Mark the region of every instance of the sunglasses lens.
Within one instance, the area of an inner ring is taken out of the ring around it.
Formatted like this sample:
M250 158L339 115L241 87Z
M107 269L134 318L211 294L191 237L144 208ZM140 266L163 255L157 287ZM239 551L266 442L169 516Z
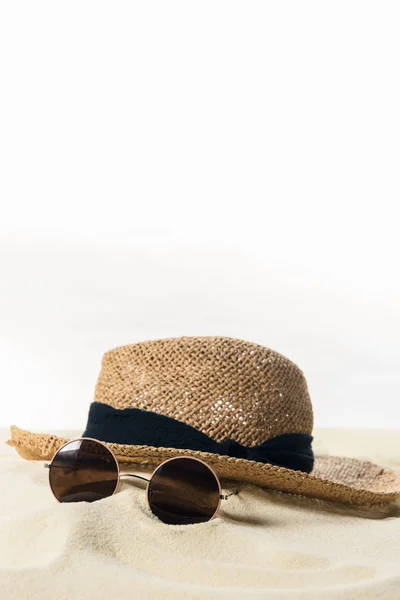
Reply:
M57 499L61 502L77 502L81 501L92 502L113 495L118 483L118 466L114 457L107 447L97 441L86 439L82 439L69 442L59 450L53 459L50 468L50 486Z
M220 488L218 480L212 470L205 464L198 460L189 458L175 458L161 465L154 473L148 486L148 499L151 510L162 522L169 524L191 524L209 521L214 515L220 503Z

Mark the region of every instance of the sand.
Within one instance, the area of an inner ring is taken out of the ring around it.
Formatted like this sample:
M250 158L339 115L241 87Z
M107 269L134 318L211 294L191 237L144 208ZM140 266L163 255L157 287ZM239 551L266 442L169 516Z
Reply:
M0 598L5 600L118 599L252 599L321 598L361 600L375 599L400 600L400 502L384 511L335 508L323 502L294 497L248 485L240 487L240 494L225 501L219 517L208 523L189 526L168 526L158 521L146 508L144 491L138 481L124 483L119 493L110 498L91 504L59 505L48 488L48 473L41 462L23 461L14 450L4 444L10 432L0 431ZM315 452L327 452L366 458L400 471L400 431L315 430Z

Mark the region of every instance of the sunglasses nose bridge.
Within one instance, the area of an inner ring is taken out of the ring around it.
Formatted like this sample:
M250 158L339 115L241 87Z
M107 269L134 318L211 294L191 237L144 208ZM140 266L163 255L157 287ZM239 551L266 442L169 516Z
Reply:
M140 475L129 473L120 473L119 475L119 479L120 479L124 477L130 477L135 478L148 482L151 480Z

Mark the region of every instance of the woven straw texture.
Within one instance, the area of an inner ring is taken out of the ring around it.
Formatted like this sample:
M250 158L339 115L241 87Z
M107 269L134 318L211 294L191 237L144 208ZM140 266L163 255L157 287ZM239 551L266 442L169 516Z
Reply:
M312 408L305 379L300 369L285 357L273 351L258 345L228 338L194 338L187 337L154 341L120 347L105 354L95 391L95 401L108 404L118 409L133 407L151 411L177 419L200 430L218 442L228 438L247 446L252 446L283 433L311 433L313 426Z
M304 375L298 367L282 355L258 345L229 338L207 337L193 338L185 337L146 342L113 349L105 354L95 391L95 401L105 403L119 409L134 407L169 416L195 427L217 441L233 439L246 446L252 446L283 433L312 433L313 423L312 407ZM115 444L107 444L121 463L155 464L177 455L196 456L212 465L220 477L258 484L290 493L350 504L373 505L392 502L400 493L400 478L394 473L370 462L355 459L324 456L316 457L314 468L310 475L305 473L248 460L195 451ZM26 459L50 460L59 447L68 440L46 434L35 434L12 426L10 444Z

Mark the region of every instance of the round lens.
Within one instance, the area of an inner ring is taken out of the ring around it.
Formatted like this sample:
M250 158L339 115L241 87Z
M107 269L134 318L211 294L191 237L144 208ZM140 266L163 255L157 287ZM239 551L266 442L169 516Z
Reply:
M153 475L147 489L149 506L153 513L163 522L169 524L191 524L209 521L214 515L219 507L221 490L219 482L215 474L206 464L199 460L190 458L174 458L159 466Z
M113 455L107 447L98 441L87 439L80 439L69 442L58 451L51 462L49 479L51 488L56 498L61 502L77 502L81 501L92 502L112 495L118 484L118 465Z

